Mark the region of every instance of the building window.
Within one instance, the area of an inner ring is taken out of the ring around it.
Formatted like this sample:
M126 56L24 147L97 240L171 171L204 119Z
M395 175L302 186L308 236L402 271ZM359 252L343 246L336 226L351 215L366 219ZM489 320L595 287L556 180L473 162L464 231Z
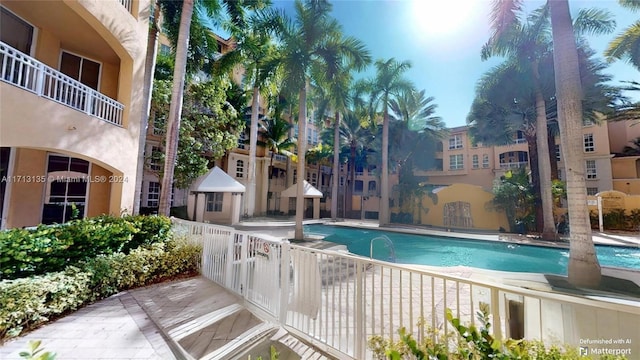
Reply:
M161 164L162 152L159 146L152 146L151 149L151 153L149 161L149 166L150 170L155 171L160 171L162 166Z
M354 184L354 194L358 194L359 195L363 193L363 181L361 180L356 180Z
M526 143L526 139L524 135L524 132L520 130L519 129L516 133L516 137L514 141L517 144Z
M489 162L489 158L488 154L483 154L483 158L482 167L485 168L489 168L490 166Z
M244 176L244 161L242 160L237 160L236 165L236 178L243 178Z
M342 176L341 175L339 183L340 187L343 187L344 185L344 177Z
M311 178L311 185L315 187L316 185L317 187L317 175L316 173L312 173Z
M85 58L65 51L62 51L60 63L60 71L70 77L95 90L98 90L99 86L100 70L101 65L97 62Z
M298 124L294 124L294 137L297 138L299 134L299 129Z
M368 189L369 193L375 193L376 191L376 181L369 181L368 184Z
M586 163L586 178L589 179L596 179L597 177L597 171L596 164L595 160L587 160Z
M158 182L149 182L148 186L147 199L147 207L158 207L159 205L160 187L160 183Z
M472 158L472 165L473 169L478 169L479 167L479 156L477 155L473 155Z
M153 122L152 133L155 135L160 135L164 134L166 116L164 115L160 115L156 114L154 117Z
M459 149L463 148L462 137L461 135L457 134L458 135L454 135L449 138L449 149Z
M593 135L592 133L587 133L589 134L584 134L584 151L587 152L593 152L595 151L595 147Z
M294 169L293 172L293 184L296 184L297 182L297 169Z
M224 193L210 193L206 194L206 211L209 212L221 212L222 210L223 198Z
M247 145L246 147L247 137L246 133L242 132L244 133L241 133L238 139L238 149L247 149L248 147Z
M587 192L587 195L595 196L598 192L598 188L596 187L588 187L586 188Z
M458 154L456 155L451 155L449 156L450 160L449 159L450 165L450 170L459 170L464 168L463 161L463 154Z
M42 224L63 223L69 221L74 214L73 207L77 209L79 217L83 218L85 214L85 210L88 194L88 181L90 170L90 163L85 160L58 155L50 154L48 158L47 169L47 173L49 181L46 190L45 201L43 205L42 218Z
M583 120L583 126L587 127L588 126L593 126L595 123L593 119L587 118Z
M561 157L560 146L561 145L557 144L555 146L555 153L556 159L557 161L561 161Z

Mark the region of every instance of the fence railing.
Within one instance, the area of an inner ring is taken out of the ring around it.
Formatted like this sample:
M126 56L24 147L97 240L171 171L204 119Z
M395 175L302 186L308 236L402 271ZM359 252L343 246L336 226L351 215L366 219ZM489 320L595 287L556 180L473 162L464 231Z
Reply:
M122 126L123 113L124 105L102 94L74 79L44 64L0 41L0 80L72 108L116 125Z
M640 307L632 302L618 302L539 291L464 278L402 265L373 260L337 251L312 249L291 244L287 241L236 231L229 227L175 220L175 231L203 244L202 272L204 276L243 296L248 303L256 306L293 333L331 354L358 359L374 357L366 343L373 335L398 340L398 329L403 326L418 339L435 336L429 328L447 332L454 330L446 319L447 308L463 323L476 324L475 313L486 303L490 311L494 335L499 338L508 337L542 340L547 343L559 343L579 346L583 340L617 339L626 334L636 334L640 320ZM640 341L618 345L634 354L640 353Z
M129 13L131 13L132 9L132 6L133 0L119 0L123 7L124 6L126 8Z

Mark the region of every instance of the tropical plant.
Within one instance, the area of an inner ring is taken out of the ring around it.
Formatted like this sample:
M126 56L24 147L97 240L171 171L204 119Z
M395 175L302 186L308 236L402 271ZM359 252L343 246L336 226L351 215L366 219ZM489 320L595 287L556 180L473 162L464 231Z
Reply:
M355 68L361 68L365 66L368 59L364 44L353 37L342 37L340 24L330 16L332 6L327 0L316 0L303 2L298 0L294 4L296 16L294 21L282 13L274 13L282 19L276 27L276 32L282 45L281 53L283 66L288 70L284 79L285 88L294 93L298 93L298 122L299 132L297 148L298 154L297 173L298 179L304 179L305 169L306 132L307 112L307 89L311 81L319 74L323 74L327 78L331 78L340 70L340 66L345 60ZM303 239L302 221L304 212L303 189L303 181L297 181L297 189L295 239Z
M604 53L608 60L611 62L615 60L626 60L640 71L640 20L637 20L611 41ZM640 10L640 0L618 0L620 5L634 11Z
M623 156L639 156L640 154L640 137L638 137L629 142L632 144L631 146L627 145L623 148L622 153Z
M585 173L585 164L583 156L582 129L582 96L580 78L578 52L567 0L549 1L553 40L555 79L559 123L561 141L564 151L563 159L565 164L568 204L568 210L570 225L570 254L568 268L568 278L571 283L578 286L598 286L601 279L601 269L595 251L595 247L592 239L587 204Z
M384 225L388 224L390 219L389 204L389 107L393 99L405 93L413 90L413 84L402 76L411 66L409 61L398 62L393 58L386 60L380 59L376 61L375 65L376 69L376 76L370 81L372 108L382 107L383 117L382 137L381 180L381 194L379 218L380 225Z
M520 169L516 172L508 171L494 184L493 191L494 195L493 206L498 209L503 211L506 215L512 232L521 233L526 233L534 223L535 217L535 195L527 173L524 169Z

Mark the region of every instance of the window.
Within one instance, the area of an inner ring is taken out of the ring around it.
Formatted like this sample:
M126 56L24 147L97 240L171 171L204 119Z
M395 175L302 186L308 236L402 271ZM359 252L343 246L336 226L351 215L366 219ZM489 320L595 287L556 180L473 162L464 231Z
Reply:
M595 147L593 135L592 133L587 133L589 134L584 134L584 152L593 152L595 151Z
M526 141L526 137L525 139L524 132L519 130L516 133L516 137L514 141L516 144L525 143Z
M586 163L586 178L589 179L596 179L597 177L597 171L596 164L595 160L587 160Z
M443 142L437 142L436 147L436 152L442 152L443 150Z
M206 194L206 211L209 212L221 212L222 210L223 198L224 193L210 193Z
M160 187L160 183L158 182L149 182L148 186L147 197L147 207L158 207L159 205Z
M586 188L587 192L587 195L591 195L593 196L597 194L598 192L598 188L596 187L588 187Z
M557 144L555 146L555 153L556 159L557 161L561 161L561 157L560 146L561 145Z
M375 193L376 191L376 181L369 181L368 184L368 189L369 193Z
M243 178L244 176L244 161L242 160L237 160L236 165L236 178Z
M456 155L451 155L449 156L450 160L449 159L450 165L450 170L459 170L464 168L463 161L463 154L458 154Z
M152 146L151 148L151 152L149 160L149 169L153 171L160 171L162 166L161 163L162 154L161 149L157 146Z
M483 158L482 165L483 168L488 168L490 167L489 160L489 155L487 154L483 154Z
M312 173L311 180L311 185L315 187L316 185L317 187L317 175L316 173Z
M245 132L241 133L238 139L238 149L245 149L249 147L247 145L246 147L247 136Z
M28 23L4 8L0 8L0 40L6 43L12 47L26 54L30 54L31 52L32 43L34 28Z
M459 149L463 148L462 140L462 136L458 134L456 135L454 135L449 138L449 149Z
M297 138L299 134L299 129L298 124L294 124L294 137Z
M297 182L297 169L294 169L293 172L293 184L296 184Z
M588 126L593 126L595 123L593 119L588 118L583 120L583 126L587 127Z
M340 177L339 186L342 187L344 186L344 177L342 176Z
M96 62L77 55L62 51L60 63L60 71L70 77L95 90L98 90L100 71L100 64Z
M472 158L472 165L473 169L478 169L479 167L479 156L477 155L473 155Z
M160 135L164 134L165 123L166 117L165 115L157 115L157 113L154 117L153 122L152 133L155 135Z
M77 210L80 218L84 217L87 198L88 186L87 178L90 173L90 163L84 160L60 155L49 154L47 168L47 173L49 181L47 185L45 200L42 211L42 224L63 223L70 220L74 213L74 205Z

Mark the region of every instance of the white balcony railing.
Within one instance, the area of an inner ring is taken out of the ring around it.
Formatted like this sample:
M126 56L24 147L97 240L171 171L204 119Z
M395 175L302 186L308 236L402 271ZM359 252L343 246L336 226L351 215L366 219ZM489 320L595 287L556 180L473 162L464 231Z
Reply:
M0 41L0 80L21 88L37 95L54 101L118 126L122 126L122 122L124 105L104 95L19 51Z
M124 6L126 8L129 13L131 13L132 9L132 6L133 0L119 0L123 7Z
M476 324L475 314L483 303L489 306L494 336L499 339L520 335L527 339L537 339L549 344L565 343L577 347L581 339L616 339L636 328L640 321L640 308L637 304L553 293L464 278L404 265L374 260L335 251L306 248L264 235L257 236L227 227L174 219L174 233L203 245L202 275L245 298L249 307L266 314L290 332L340 358L369 359L374 357L367 347L367 340L375 335L395 340L399 339L397 329L404 326L417 340L432 336L420 323L447 333L454 330L445 318L447 308L463 323ZM640 344L627 344L633 354L640 353ZM523 311L522 320L513 310L519 308Z
M500 168L503 169L517 169L522 168L528 166L528 162L524 161L525 162L516 162L504 163L500 163Z

